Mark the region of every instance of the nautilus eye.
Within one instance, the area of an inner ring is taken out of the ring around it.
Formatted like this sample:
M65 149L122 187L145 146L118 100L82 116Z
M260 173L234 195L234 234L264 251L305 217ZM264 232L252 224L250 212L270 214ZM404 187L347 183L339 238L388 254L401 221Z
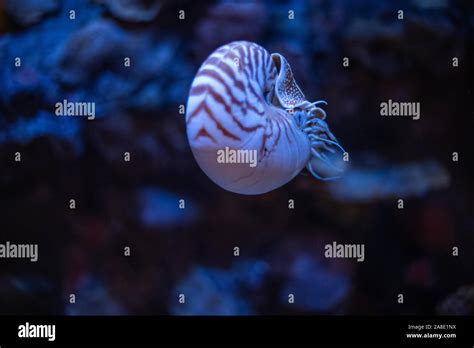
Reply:
M196 161L209 178L224 189L241 194L261 194L277 188L287 183L306 167L311 174L319 179L325 180L337 178L343 170L343 150L325 122L326 113L320 106L324 101L309 103L294 79L290 66L284 57L278 53L270 54L262 47L252 42L238 41L223 46L214 51L204 62L194 78L189 95L186 114L187 136Z

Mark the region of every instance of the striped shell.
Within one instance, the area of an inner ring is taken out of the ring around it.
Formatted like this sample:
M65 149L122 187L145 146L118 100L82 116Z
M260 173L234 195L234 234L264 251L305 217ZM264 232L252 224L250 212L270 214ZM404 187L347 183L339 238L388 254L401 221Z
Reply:
M293 178L306 166L316 177L321 178L314 169L330 165L325 148L335 147L330 143L334 142L340 147L324 121L325 112L316 105L322 102L309 103L294 80L290 66L280 54L270 54L263 48L255 43L240 41L222 46L212 53L202 65L196 75L191 87L186 110L187 135L194 156L200 167L216 184L229 191L244 194L261 194L277 188L285 184ZM244 154L255 154L254 165L236 159L249 159ZM242 154L232 160L232 156L227 156L227 161L222 161L224 151L228 154Z

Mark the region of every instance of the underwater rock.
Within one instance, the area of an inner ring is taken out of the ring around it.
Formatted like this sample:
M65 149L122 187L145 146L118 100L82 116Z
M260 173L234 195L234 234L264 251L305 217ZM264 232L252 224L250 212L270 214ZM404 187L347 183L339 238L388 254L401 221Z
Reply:
M280 292L280 303L288 305L289 294L293 294L295 298L294 304L291 304L302 310L309 311L325 312L334 310L337 305L343 301L349 292L351 283L349 278L342 273L336 272L325 266L318 258L305 254L301 254L296 257L290 267L290 271L289 278Z
M148 83L140 88L134 96L130 99L128 103L131 108L140 110L145 111L151 111L159 109L159 107L163 105L163 88L161 84L157 81L152 82Z
M448 0L413 0L413 3L418 7L422 9L431 9L444 8L448 6L449 4Z
M4 120L10 123L22 116L30 117L36 115L38 110L50 108L55 102L59 93L59 89L56 83L46 74L42 73L37 69L33 67L25 67L21 69L9 69L7 66L2 75L6 78L0 84L2 91L0 98L0 114L3 110L6 116ZM28 99L28 103L23 102Z
M110 111L105 117L91 127L84 127L84 137L90 140L94 147L96 155L105 163L112 167L117 178L133 182L137 182L146 177L153 178L166 186L166 179L183 172L183 168L190 164L185 152L189 150L181 144L186 142L184 135L180 132L179 125L175 125L175 120L161 120L157 123L158 118L148 114L141 114L137 111L123 114L124 107L120 106L120 102L115 103L111 102L98 104L97 109ZM124 158L127 152L130 157L130 161L132 165L128 164L128 160ZM90 124L95 121L86 121Z
M189 86L189 81L192 71L190 64L185 61L176 44L173 40L156 41L149 33L131 33L122 29L111 21L100 19L93 22L73 33L61 47L55 53L53 58L56 63L53 66L54 75L59 82L68 86L76 87L75 92L84 92L84 98L96 101L99 115L113 114L118 109L130 108L134 111L151 112L159 111L161 106L184 102Z
M402 23L394 22L390 24L376 18L353 20L347 28L342 40L346 46L345 50L351 53L351 57L366 69L384 77L394 76L406 67L402 65L406 62L400 59L402 47L403 27Z
M19 277L5 276L0 277L0 294L2 298L7 295L7 293L11 291L15 292L18 296L31 296L37 294L43 294L48 292L52 290L52 285L48 279L42 276L33 274Z
M251 306L238 292L238 283L231 272L216 269L197 266L178 284L172 294L173 303L170 308L170 312L174 315L249 315L254 313ZM178 301L180 293L185 295L185 303L179 303Z
M335 198L342 201L357 201L364 202L381 199L386 199L392 197L398 197L421 196L431 191L443 189L449 186L450 177L445 168L435 161L426 160L424 161L407 163L395 166L383 166L375 169L365 168L352 168L348 169L341 179L334 182L328 186L330 191Z
M134 45L130 41L124 31L111 21L101 19L92 22L74 33L70 37L64 44L56 54L55 74L61 82L67 85L74 85L83 84L91 79L101 71L116 68L122 64L122 57L127 55L126 52L133 51Z
M461 287L455 292L451 294L443 301L437 306L437 313L440 315L454 315L458 316L467 315L474 315L474 285L466 286Z
M237 282L243 286L250 289L256 289L261 287L265 279L269 272L269 265L265 262L261 260L246 259L241 261L236 262L232 267L232 271L234 275Z
M94 82L90 88L84 89L76 89L75 92L67 99L78 101L89 101L95 103L95 118L100 119L105 118L110 115L115 115L119 118L117 110L123 110L131 100L134 100L133 94L135 90L139 88L140 82L135 79L131 78L126 74L122 74L109 71L105 71L97 76Z
M14 123L5 129L0 131L0 144L8 142L14 142L22 144L26 144L38 137L45 136L50 136L65 140L71 143L74 147L76 151L80 151L82 147L82 142L80 137L80 133L82 126L80 122L81 120L69 117L61 117L59 121L56 115L41 110L34 118L20 118Z
M48 110L62 97L61 88L53 74L57 67L56 53L69 38L71 34L84 26L86 22L91 21L99 15L97 10L85 1L64 0L60 15L49 17L30 30L14 31L0 37L0 61L5 62L4 66L0 71L0 89L3 93L0 97L0 113L5 113L9 121L21 116L32 115L41 109ZM87 16L80 16L73 21L66 21L67 9L72 6L78 12L87 13Z
M131 22L147 22L153 20L158 14L160 10L161 6L160 1L156 0L97 0L98 3L104 4L110 13L115 17L119 19Z
M244 259L234 263L228 270L197 266L176 286L173 294L178 298L179 294L185 294L187 302L174 304L170 307L173 314L208 315L246 315L254 313L253 306L248 300L244 300L244 293L251 291L253 295L263 284L269 271L269 267L267 263L261 260L253 259Z
M220 45L237 40L245 40L258 42L260 37L263 33L263 29L267 18L267 12L265 8L259 1L253 2L244 2L236 7L234 2L227 1L223 1L210 8L207 16L197 24L196 33L196 42L195 47L199 57L204 59L212 51Z
M54 296L54 286L51 279L39 274L26 274L21 276L5 275L0 276L0 314L5 315L11 315L12 311L18 314L15 308L21 307L24 314L27 315L44 312L48 306L52 304L51 300Z
M64 311L65 315L75 316L80 315L127 315L125 309L111 298L109 292L102 282L99 279L92 276L86 276L81 281L77 288L72 292L76 297L75 303L68 303Z
M465 51L463 47L455 44L455 40L462 40L465 34L461 34L453 40L456 29L452 19L455 15L454 6L445 10L443 0L430 2L432 7L425 6L428 2L422 0L415 6L407 3L403 10L403 20L397 18L398 12L403 6L397 5L387 2L380 2L382 9L372 16L365 15L351 18L342 33L343 51L351 52L351 56L366 69L383 77L392 77L420 69L427 70L437 75L451 73L451 68L438 52L442 52L447 56L465 56ZM419 10L416 6L427 7Z
M58 7L58 0L6 0L5 7L8 14L14 21L24 26L27 26L38 23L44 16L55 11Z

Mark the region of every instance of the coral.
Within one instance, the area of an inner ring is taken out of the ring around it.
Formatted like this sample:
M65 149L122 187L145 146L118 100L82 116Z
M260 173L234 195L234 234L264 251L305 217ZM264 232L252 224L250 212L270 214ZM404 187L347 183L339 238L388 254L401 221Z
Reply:
M152 20L158 15L161 5L160 1L154 0L97 0L98 3L104 4L113 16L119 19L132 22L147 22Z
M342 273L335 272L324 266L318 258L303 254L296 257L291 266L289 277L280 292L280 301L288 306L292 306L288 302L288 295L293 294L295 298L294 306L302 310L308 311L325 312L332 310L348 295L350 288L350 279Z
M110 295L107 289L101 281L94 276L88 275L82 279L77 289L73 290L73 295L75 295L75 300L74 304L69 301L65 309L65 315L69 315L73 316L80 315L125 315L126 313L124 309L110 297Z
M196 29L196 41L195 48L200 57L205 58L211 51L219 46L235 40L259 41L259 37L263 34L263 29L267 19L265 7L259 1L253 2L246 2L237 7L230 1L222 1L209 8L207 16L198 23Z
M57 0L6 0L6 10L9 16L10 16L17 22L22 25L27 26L38 23L44 16L57 10L59 5Z
M440 315L473 315L474 311L474 287L471 285L467 285L461 287L451 294L445 299L437 306L437 313Z
M440 190L445 188L449 185L450 179L448 172L438 162L429 160L403 164L397 166L393 165L371 169L366 167L364 168L352 168L347 171L342 179L334 183L330 188L331 192L338 200L347 201L372 201L376 199L384 199L392 197L399 197L422 196L433 190Z
M198 266L192 269L187 276L178 283L172 293L172 303L170 307L171 313L179 315L246 315L255 313L253 304L249 300L245 299L244 294L251 290L254 292L261 288L267 275L269 270L266 262L260 260L250 259L245 259L235 263L227 270ZM185 294L185 303L180 303L178 295Z

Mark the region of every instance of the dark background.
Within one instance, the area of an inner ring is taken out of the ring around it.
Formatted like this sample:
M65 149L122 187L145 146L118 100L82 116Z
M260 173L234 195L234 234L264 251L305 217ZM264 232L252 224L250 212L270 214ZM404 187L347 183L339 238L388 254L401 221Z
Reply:
M278 2L112 1L9 0L0 2L0 243L39 243L39 262L0 259L0 314L424 314L474 314L474 240L472 170L468 170L473 153L473 40L474 14L472 1L423 0L403 1L300 1ZM291 65L297 81L309 100L326 99L329 125L351 157L349 169L340 181L325 183L303 173L283 187L261 196L245 196L226 192L210 181L196 164L186 140L184 116L178 113L179 105L185 104L192 79L203 60L219 45L243 39L257 42L269 51L282 53ZM96 102L96 120L54 116L54 104L63 100ZM323 258L325 243L365 243L366 261ZM421 103L421 119L380 117L380 103L389 100ZM186 304L178 304L178 293L186 293ZM131 57L131 68L123 67L123 57ZM15 56L23 59L21 68L14 67ZM342 67L343 57L350 57L350 67ZM404 198L404 209L397 209L397 199ZM68 209L71 198L76 199L76 210ZM180 198L187 202L184 210L177 208ZM22 162L13 161L16 151L21 152ZM131 257L123 256L125 246L131 247ZM452 57L459 57L459 67L452 67ZM459 152L459 162L452 162L452 152ZM288 209L288 199L295 199L295 209ZM131 152L131 162L122 160L126 151ZM294 305L287 302L289 292L295 295ZM76 294L76 304L69 304L70 293ZM295 20L288 20L288 10L295 11ZM404 20L397 19L397 10L404 10ZM240 257L233 256L233 247L240 247ZM459 247L459 257L452 256L452 247ZM404 294L404 304L397 303L397 294ZM185 10L185 20L178 20L179 10ZM69 11L74 9L76 18L69 20Z

